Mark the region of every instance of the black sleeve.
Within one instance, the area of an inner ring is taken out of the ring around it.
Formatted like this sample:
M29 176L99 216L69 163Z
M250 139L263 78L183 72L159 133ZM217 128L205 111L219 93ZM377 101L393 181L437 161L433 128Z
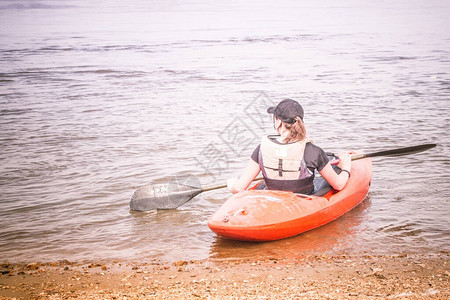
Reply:
M306 144L305 153L305 162L307 166L307 167L316 169L320 171L326 166L329 161L328 157L323 149L311 143Z
M259 159L260 145L258 145L253 152L251 156L251 159L257 163L259 163Z

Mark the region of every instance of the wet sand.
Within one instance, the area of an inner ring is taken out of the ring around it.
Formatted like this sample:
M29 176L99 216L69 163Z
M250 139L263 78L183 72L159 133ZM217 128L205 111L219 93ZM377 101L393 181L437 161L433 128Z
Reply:
M449 282L450 276L449 263L449 253L441 252L437 254L368 255L354 256L343 255L329 256L309 256L297 259L287 258L282 259L270 258L264 260L180 261L170 263L153 260L145 262L121 262L117 261L100 263L88 262L79 263L64 261L51 263L9 264L5 263L1 265L0 286L0 298L36 299L124 299L151 298L155 299L174 298L192 299L203 298L271 299L282 298L323 299L391 299L395 298L418 299L450 299Z

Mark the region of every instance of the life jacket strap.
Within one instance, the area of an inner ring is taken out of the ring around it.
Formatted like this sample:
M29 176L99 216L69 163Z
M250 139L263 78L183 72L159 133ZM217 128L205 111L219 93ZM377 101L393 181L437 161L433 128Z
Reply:
M281 178L283 175L283 160L281 159L279 159L278 169L278 173Z
M301 167L300 166L299 170L284 170L282 167L282 165L280 165L276 168L267 167L263 167L267 169L274 170L284 172L297 172L301 171Z

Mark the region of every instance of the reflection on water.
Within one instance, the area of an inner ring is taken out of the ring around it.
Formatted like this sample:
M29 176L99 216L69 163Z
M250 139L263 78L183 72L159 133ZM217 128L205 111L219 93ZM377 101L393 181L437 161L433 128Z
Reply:
M450 182L449 178L450 74L448 20L449 4L438 1L406 1L365 3L349 0L340 3L284 0L276 4L239 1L216 3L204 1L148 1L136 0L118 3L78 0L36 4L13 0L0 4L0 163L1 206L0 251L2 259L10 261L160 258L166 260L282 255L300 256L307 252L359 252L435 251L448 250ZM375 158L370 199L341 218L323 227L290 239L269 243L249 244L226 241L216 237L207 227L207 220L230 195L224 189L202 193L176 210L145 213L129 212L129 200L134 190L152 182L166 183L176 176L194 175L204 184L222 183L242 169L261 136L273 130L265 111L269 102L277 102L287 96L303 103L308 136L327 151L338 152L345 149L361 149L369 152L424 143L438 143L438 147L427 152L398 158Z
M367 210L371 205L370 194L363 202L351 211L340 218L323 226L294 237L271 242L258 243L256 242L245 242L228 240L217 236L211 246L209 257L215 260L250 259L254 259L274 258L279 259L287 257L294 259L301 258L314 253L333 253L358 248L356 244L361 240L360 233L364 231L362 225L367 219Z

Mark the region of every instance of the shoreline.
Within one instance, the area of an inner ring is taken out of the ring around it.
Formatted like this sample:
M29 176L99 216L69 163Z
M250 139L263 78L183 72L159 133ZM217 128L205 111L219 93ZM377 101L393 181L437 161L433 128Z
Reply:
M418 299L450 299L450 282L449 252L443 251L433 254L359 255L310 255L298 259L282 258L269 258L261 260L215 260L163 262L156 260L141 262L126 261L96 262L70 262L66 260L48 263L10 264L6 263L0 264L0 299L65 299L70 298L89 299L128 299L149 298L153 299L176 298L192 299L209 298L269 299L273 298L330 299L340 298L389 299L399 298Z

